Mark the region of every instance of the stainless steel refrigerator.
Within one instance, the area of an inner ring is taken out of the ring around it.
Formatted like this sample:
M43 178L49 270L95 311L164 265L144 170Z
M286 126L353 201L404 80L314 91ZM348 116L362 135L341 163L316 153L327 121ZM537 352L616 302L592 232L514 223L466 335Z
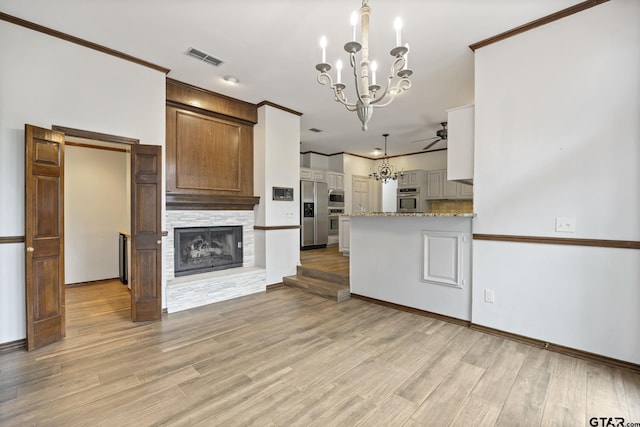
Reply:
M313 248L326 247L328 240L328 230L329 226L328 217L328 188L327 183L302 180L300 183L301 193L301 248L306 249Z

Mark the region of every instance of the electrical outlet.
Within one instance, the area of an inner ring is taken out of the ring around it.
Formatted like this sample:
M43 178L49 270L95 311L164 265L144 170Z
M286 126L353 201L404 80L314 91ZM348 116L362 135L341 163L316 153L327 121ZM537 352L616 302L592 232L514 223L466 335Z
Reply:
M572 217L556 217L555 230L556 232L575 233L576 229L576 219Z
M485 302L490 303L494 303L495 301L495 291L492 289L485 289L484 294L484 298Z

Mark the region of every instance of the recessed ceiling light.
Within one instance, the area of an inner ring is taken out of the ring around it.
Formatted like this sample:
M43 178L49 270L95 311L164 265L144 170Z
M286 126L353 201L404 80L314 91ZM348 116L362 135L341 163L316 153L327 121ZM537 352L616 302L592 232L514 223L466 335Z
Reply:
M239 79L236 77L231 75L227 75L222 78L228 83L231 84L235 84L239 83Z

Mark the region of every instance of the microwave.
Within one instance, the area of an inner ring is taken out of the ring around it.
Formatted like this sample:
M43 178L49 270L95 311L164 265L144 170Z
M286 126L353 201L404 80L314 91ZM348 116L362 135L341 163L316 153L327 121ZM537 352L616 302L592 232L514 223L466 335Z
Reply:
M331 207L344 207L344 191L339 191L333 190L329 192L328 197L328 206Z

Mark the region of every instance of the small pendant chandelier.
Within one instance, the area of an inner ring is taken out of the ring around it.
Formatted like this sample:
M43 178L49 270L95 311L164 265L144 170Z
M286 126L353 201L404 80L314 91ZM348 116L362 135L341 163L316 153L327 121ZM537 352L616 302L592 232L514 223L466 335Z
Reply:
M384 156L381 163L378 167L377 172L373 172L369 174L369 178L386 183L391 180L396 180L404 175L404 171L397 172L394 166L390 164L387 155L387 138L390 134L382 134L385 139L384 148Z
M322 50L322 62L316 65L316 69L320 72L317 79L320 84L329 84L334 93L335 100L345 106L348 111L356 111L361 122L363 131L367 130L367 125L372 115L374 108L381 108L390 104L399 93L410 88L412 83L409 79L413 72L407 67L409 48L408 44L401 46L401 31L402 23L398 17L395 22L396 38L396 46L389 52L394 59L384 89L380 92L381 86L376 83L376 75L377 65L375 61L370 62L368 57L369 49L369 18L371 11L367 0L362 0L362 7L358 10L361 23L361 43L356 41L356 27L359 15L354 11L351 17L351 23L353 36L352 40L344 45L345 51L349 54L350 64L353 70L356 96L356 102L349 102L345 93L346 85L342 83L341 78L342 63L339 59L336 64L337 73L335 84L329 72L332 67L326 61L326 50L327 42L326 37L322 37L320 43ZM361 58L358 62L355 55L361 51Z

